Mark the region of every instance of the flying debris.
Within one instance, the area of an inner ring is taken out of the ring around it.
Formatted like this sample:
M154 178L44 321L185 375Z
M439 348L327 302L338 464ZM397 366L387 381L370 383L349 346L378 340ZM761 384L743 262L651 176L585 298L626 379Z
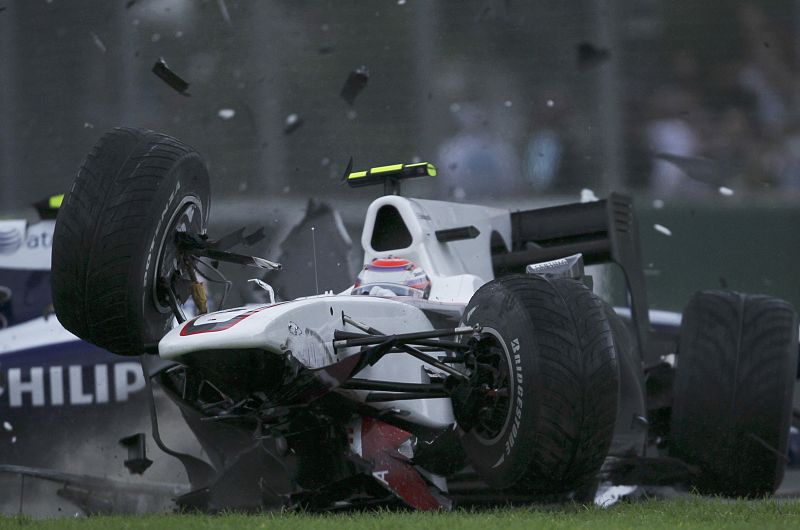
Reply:
M599 48L589 42L584 42L577 44L577 63L578 69L583 71L591 69L605 62L610 59L610 51L605 48Z
M728 168L726 168L716 160L698 156L687 156L664 153L656 153L653 158L664 160L671 163L680 169L685 174L692 179L715 186L721 186L725 180L725 176L728 172Z
M349 159L348 163L344 172L340 180L342 182L346 182L353 168L353 158L352 155Z
M661 209L663 208L665 204L663 200L659 199L654 199L652 203L653 208L657 209Z
M227 108L223 108L218 111L218 117L224 120L228 120L234 117L235 115L235 110L233 109Z
M719 193L724 196L732 196L735 192L730 188L724 186L720 186L718 189Z
M4 421L3 423L3 427L5 431L10 432L13 430L13 426L7 421Z
M107 49L104 43L100 38L95 32L90 32L90 34L92 38L95 45L104 53L108 50Z
M346 101L349 105L353 105L357 96L367 85L369 78L369 71L367 67L363 65L350 72L340 93L340 97Z
M152 72L180 94L186 96L191 96L186 91L190 84L184 80L169 68L163 58L159 58L152 68Z
M284 134L290 134L302 126L303 120L296 113L292 113L287 116L285 121L284 130Z
M218 6L221 14L226 23L229 25L231 24L231 21L228 9L225 0L217 0Z
M593 191L593 190L587 188L583 188L580 193L580 203L594 202L599 200Z
M659 224L654 224L653 226L655 230L667 236L671 236L672 234L671 230L664 226Z

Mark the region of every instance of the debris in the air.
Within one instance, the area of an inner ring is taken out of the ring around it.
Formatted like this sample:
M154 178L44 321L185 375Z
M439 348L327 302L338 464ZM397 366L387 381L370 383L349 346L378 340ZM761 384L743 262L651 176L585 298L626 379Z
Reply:
M17 436L12 436L11 441L12 444L15 444L17 440Z
M731 173L724 165L713 159L697 156L686 156L667 153L655 153L654 158L666 161L671 163L681 170L684 174L693 179L717 187L721 186L725 182L726 176Z
M303 124L303 120L295 113L292 113L287 116L285 120L284 131L285 134L290 134L299 128Z
M183 34L184 34L183 31L179 30L178 30L174 33L174 37L177 38L182 38Z
M245 181L244 181L239 184L238 189L239 192L245 192L248 188L248 183Z
M663 208L665 204L663 200L659 199L655 199L654 201L653 199L652 205L654 209L661 209Z
M513 103L511 102L513 101L507 100L504 102L504 106L508 108L512 107Z
M340 97L345 100L348 104L353 105L356 98L359 94L367 85L369 78L369 72L367 67L363 65L350 72L340 93Z
M349 176L352 171L354 162L352 155L349 159L348 163L342 176L340 180L342 182L348 181L347 180Z
M108 50L107 49L105 45L98 35L94 32L90 32L90 36L91 36L95 45L104 53Z
M322 167L325 167L329 165L330 163L330 158L326 157L323 157L320 162Z
M318 54L323 55L331 53L335 50L334 46L329 45L325 45L318 48Z
M93 129L94 127L94 125L92 123L88 122L84 122L83 127L86 129Z
M721 195L728 196L732 196L735 192L730 188L723 186L719 186L718 190Z
M223 108L218 111L218 117L224 120L228 120L234 117L235 115L235 110L233 109L227 108Z
M452 103L451 104L449 107L450 112L455 113L459 112L461 108L460 104L456 102Z
M577 45L577 65L580 70L587 70L597 66L608 60L610 57L610 51L605 48L600 48L588 42L582 42Z
M283 187L282 191L284 194L288 194L289 193L291 189L289 185L287 185Z
M155 33L151 35L151 42L155 42L153 43L160 41L161 37L162 36L158 33Z
M555 103L554 104L554 100L550 99L548 99L546 103L547 106L549 107L553 107Z
M221 14L226 23L230 25L231 21L230 17L225 0L217 0L217 1L219 8Z
M671 236L672 234L671 230L664 226L659 224L654 224L653 226L655 230L667 236Z
M3 427L5 431L10 432L13 430L13 426L7 421L4 421L3 423Z
M356 119L358 115L356 111L353 109L349 109L346 115L349 120L351 120L351 121Z
M187 96L191 95L186 92L190 84L173 72L167 65L163 58L160 58L154 65L152 69L153 73L160 78L171 87L182 95Z
M404 5L406 4L406 0L397 0L397 4L400 5Z
M139 19L133 19L131 23L135 27L139 25L140 23Z
M580 193L580 203L594 202L599 200L593 191L593 190L587 188L583 188Z

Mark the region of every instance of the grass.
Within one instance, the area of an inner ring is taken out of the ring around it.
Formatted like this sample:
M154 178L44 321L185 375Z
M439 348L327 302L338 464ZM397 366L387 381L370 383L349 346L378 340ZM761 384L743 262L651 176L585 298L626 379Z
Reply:
M732 501L728 500L693 497L685 499L664 501L658 500L633 503L622 503L607 509L577 506L553 508L511 508L480 511L457 511L449 513L396 512L384 511L341 514L315 515L292 513L256 515L229 514L212 516L198 515L172 515L95 517L36 520L25 517L0 517L0 529L73 529L78 530L111 529L200 529L229 530L249 529L287 530L300 529L307 530L346 529L350 530L405 529L443 530L536 529L589 528L593 530L614 529L667 529L680 528L703 529L734 528L800 528L800 500Z

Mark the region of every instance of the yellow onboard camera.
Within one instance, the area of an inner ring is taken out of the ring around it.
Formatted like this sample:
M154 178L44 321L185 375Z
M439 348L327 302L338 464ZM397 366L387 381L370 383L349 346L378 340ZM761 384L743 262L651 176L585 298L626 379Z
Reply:
M437 172L436 168L433 164L425 162L410 164L398 164L376 167L362 171L351 172L347 175L346 179L349 186L354 188L380 184L383 183L385 188L385 194L399 194L400 187L399 184L400 180L419 177L431 177L436 176Z

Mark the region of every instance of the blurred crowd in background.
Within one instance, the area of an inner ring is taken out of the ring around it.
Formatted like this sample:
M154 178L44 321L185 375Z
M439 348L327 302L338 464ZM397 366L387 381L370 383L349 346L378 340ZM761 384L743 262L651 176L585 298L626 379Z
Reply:
M744 192L778 189L800 193L800 78L797 67L800 38L795 30L800 13L797 3L771 4L714 2L703 13L709 18L689 19L660 28L664 39L659 48L650 51L650 60L657 63L657 71L647 79L637 72L639 64L623 64L617 75L631 82L616 85L620 92L624 151L628 170L623 184L661 197L692 196L737 190ZM473 190L486 174L494 174L504 188L517 183L537 192L573 192L593 173L592 164L580 163L592 149L583 144L580 108L569 101L568 87L551 87L551 97L531 111L521 141L513 142L486 128L487 111L475 102L450 106L460 130L440 147L437 157L452 177L459 195L462 175ZM578 46L579 61L587 62L587 68L600 68L620 51L583 43Z
M675 2L612 0L555 1L481 0L447 1L402 0L293 2L274 0L123 0L103 2L84 0L5 0L0 3L0 206L9 211L67 187L88 149L105 130L121 125L145 127L173 134L196 146L206 157L215 177L214 196L232 199L345 195L339 179L351 155L357 167L423 160L439 165L440 179L414 187L415 195L461 200L576 194L586 187L599 195L615 188L667 198L779 192L800 193L800 85L797 65L800 48L800 2L794 0ZM160 58L189 86L183 93L159 79L151 70ZM349 78L357 70L363 78L353 94L342 96Z

